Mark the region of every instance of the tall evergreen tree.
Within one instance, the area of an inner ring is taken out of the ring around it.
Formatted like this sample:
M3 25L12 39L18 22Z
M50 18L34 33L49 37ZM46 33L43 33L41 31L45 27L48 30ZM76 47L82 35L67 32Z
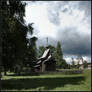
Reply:
M60 42L57 42L56 52L55 56L56 60L57 60L56 65L58 68L67 68L67 63L63 58L63 54Z
M4 68L5 73L6 75L6 70L11 69L14 65L15 67L15 63L22 63L19 61L22 61L24 55L25 49L26 51L26 46L27 42L26 39L26 35L28 30L27 26L24 26L23 24L24 22L23 17L25 14L25 4L21 3L21 1L13 0L7 0L3 1L0 1L0 11L2 22L1 28L2 30L1 29L2 33L2 64Z
M60 56L61 59L63 59L63 55L61 46L60 42L57 42L56 52L58 56Z
M73 57L72 60L72 68L75 68L75 62Z
M28 44L27 49L25 55L25 59L27 60L24 60L24 64L27 65L29 65L30 66L32 71L34 71L34 61L36 61L37 57L37 49L36 44L37 38L35 37L31 37L33 38L30 38L28 43L29 45Z

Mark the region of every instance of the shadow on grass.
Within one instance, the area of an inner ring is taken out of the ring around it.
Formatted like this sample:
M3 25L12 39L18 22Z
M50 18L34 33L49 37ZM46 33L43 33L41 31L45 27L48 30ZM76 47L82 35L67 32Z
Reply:
M85 77L81 76L77 77L65 77L51 78L34 78L20 79L16 79L2 80L2 90L6 90L4 89L10 90L14 89L19 90L26 89L24 90L29 89L38 89L36 88L45 87L42 89L47 90L51 90L57 87L64 87L64 85L69 84L75 85L79 85L81 81L84 81L85 79Z

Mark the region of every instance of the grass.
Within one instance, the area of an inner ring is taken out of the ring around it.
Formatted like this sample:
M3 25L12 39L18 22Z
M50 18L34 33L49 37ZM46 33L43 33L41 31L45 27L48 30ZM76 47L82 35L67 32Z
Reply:
M51 74L43 74L36 76L13 76L12 74L9 76L2 76L2 90L13 91L45 91L43 90L48 91L91 91L91 70L85 70L84 69L83 74L61 74L63 73L59 74L61 73Z

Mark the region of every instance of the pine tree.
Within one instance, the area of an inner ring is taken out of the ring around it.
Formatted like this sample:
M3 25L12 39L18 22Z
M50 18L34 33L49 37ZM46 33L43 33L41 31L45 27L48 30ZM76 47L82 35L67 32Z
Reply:
M25 4L21 4L23 3L21 1L11 0L1 0L0 3L0 11L1 17L0 17L2 20L1 30L0 30L2 34L1 36L2 38L2 55L1 53L2 57L2 67L3 65L5 75L6 75L6 71L11 69L12 71L11 67L12 69L14 65L15 67L15 63L20 63L18 62L22 61L24 54L26 46L26 39L27 27L21 24L20 21L23 23L24 21L23 22L23 17L25 13Z
M61 57L61 59L63 59L63 55L61 45L59 41L57 44L56 51L57 55Z
M61 64L63 60L63 55L61 46L60 42L57 42L56 51L55 57L57 61L56 64L57 67L60 68L62 64Z
M72 68L75 68L75 62L73 57L72 60Z
M57 42L56 51L55 58L57 62L56 63L57 68L61 68L66 69L68 66L67 62L63 59L63 54L60 42Z

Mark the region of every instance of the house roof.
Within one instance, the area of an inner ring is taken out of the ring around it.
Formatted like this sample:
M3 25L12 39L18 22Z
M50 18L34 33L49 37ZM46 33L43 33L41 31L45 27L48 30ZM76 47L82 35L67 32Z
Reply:
M41 58L44 58L49 54L50 50L51 49L46 49L43 54Z

